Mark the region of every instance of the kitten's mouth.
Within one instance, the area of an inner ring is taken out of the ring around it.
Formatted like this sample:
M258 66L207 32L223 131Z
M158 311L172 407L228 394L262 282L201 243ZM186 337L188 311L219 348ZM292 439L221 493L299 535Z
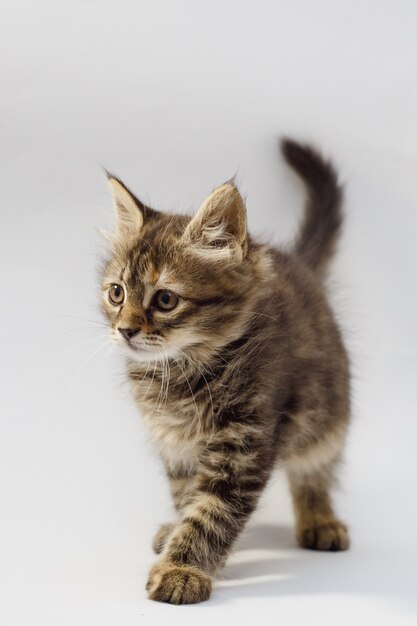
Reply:
M130 342L127 343L127 344L129 348L133 351L137 353L142 353L142 352L146 354L155 353L163 347L158 344L146 343L134 344Z
M161 341L160 337L155 339L136 337L126 337L122 338L119 333L115 333L113 337L120 348L134 360L143 363L153 363L163 362L169 359L176 359L181 358L181 351L167 342Z
M136 345L132 343L128 342L124 345L128 348L130 356L139 361L144 362L160 361L168 358L174 356L173 351L158 343L141 343Z

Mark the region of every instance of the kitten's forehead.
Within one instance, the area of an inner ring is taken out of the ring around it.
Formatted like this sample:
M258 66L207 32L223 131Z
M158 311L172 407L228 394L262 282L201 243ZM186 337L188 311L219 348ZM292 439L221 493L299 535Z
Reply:
M119 277L114 276L113 282L117 282L116 278L123 281L129 291L137 297L148 301L148 294L159 289L168 289L183 297L190 297L195 295L197 289L200 299L207 299L222 293L226 294L235 292L236 277L227 261L223 263L211 255L207 257L195 253L194 248L183 240L184 229L190 218L185 216L161 214L160 218L145 225L137 238L122 242L113 248L114 264L120 272Z
M178 273L173 262L173 255L166 255L167 247L160 242L157 244L146 239L141 239L132 244L130 248L125 247L123 250L115 251L114 255L109 264L107 274L107 281L112 282L121 281L132 290L137 292L140 287L149 287L153 289L160 287L170 288L175 291L181 289L182 282L178 280ZM170 245L171 253L173 250L173 243L171 240Z
M147 246L139 245L132 250L126 261L126 274L125 279L135 282L140 279L142 282L155 286L162 277L166 278L172 273L168 271L167 264L163 249L148 244Z

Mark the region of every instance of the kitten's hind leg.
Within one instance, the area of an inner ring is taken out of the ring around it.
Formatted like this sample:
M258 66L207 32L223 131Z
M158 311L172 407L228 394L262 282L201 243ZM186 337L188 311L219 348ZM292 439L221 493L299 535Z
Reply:
M287 470L293 502L296 521L296 537L300 546L308 549L326 551L339 551L349 549L349 536L346 526L337 519L333 510L330 493L334 480L334 475L337 463L333 461L325 466L307 471L303 468L299 471L295 463Z

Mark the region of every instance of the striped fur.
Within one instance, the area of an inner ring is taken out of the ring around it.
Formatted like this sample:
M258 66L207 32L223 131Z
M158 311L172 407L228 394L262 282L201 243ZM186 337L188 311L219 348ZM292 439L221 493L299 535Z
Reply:
M235 185L227 183L211 194L194 218L157 212L144 205L117 179L110 179L118 223L110 254L103 268L103 307L113 337L125 351L133 394L164 462L178 516L178 522L162 526L153 543L160 560L149 574L148 591L152 599L176 604L198 602L209 598L212 581L257 503L275 465L287 468L296 516L296 535L301 546L313 549L342 550L348 547L347 529L334 515L330 494L349 419L349 365L339 332L320 281L340 226L341 192L333 169L315 150L287 141L282 145L285 157L305 181L308 191L307 216L293 252L285 253L254 240L246 231L246 209ZM176 294L173 310L160 310L155 299L163 289ZM115 284L122 286L125 300L119 305L109 302L109 288ZM129 329L131 337L121 336L120 329Z

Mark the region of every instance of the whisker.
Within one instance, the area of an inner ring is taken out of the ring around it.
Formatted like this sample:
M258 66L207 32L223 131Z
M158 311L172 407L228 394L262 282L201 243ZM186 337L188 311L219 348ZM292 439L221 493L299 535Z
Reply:
M108 324L106 322L80 316L64 314L61 314L57 315L49 316L39 323L48 322L54 319L74 319L78 320L91 322L91 323L103 326L108 327Z
M185 373L178 360L174 357L174 361L176 362L180 369L188 385L193 401L195 407L196 415L197 417L198 415L198 410L193 391L190 383L188 378Z
M108 337L108 333L106 333L95 337L82 338L72 342L65 352L61 357L61 363L63 362L66 357L71 351L74 347L75 344L79 344L80 342L85 341L84 345L86 345L94 341Z
M77 378L77 377L82 369L91 359L96 354L105 347L109 345L109 339L107 338L108 339L104 342L85 359L78 368L75 373L74 377L72 381L72 384L74 384Z
M153 384L156 371L157 363L157 358L154 363L152 378L146 391L144 395L144 399L146 398Z
M76 327L78 328L68 329L52 337L41 346L35 352L29 360L26 365L26 367L32 365L35 360L46 350L51 347L51 345L59 339L71 333L87 330L90 331L95 331L99 330L95 327ZM92 337L88 336L89 337L83 337L73 342L74 343L84 340L88 340ZM95 336L95 339L102 337L104 335L99 335L99 337Z
M210 388L206 378L197 363L189 356L179 348L175 348L186 358L184 359L188 359L191 364L194 365L199 372L203 379L207 388L210 400L212 412L212 419L214 416L214 409L213 400Z

